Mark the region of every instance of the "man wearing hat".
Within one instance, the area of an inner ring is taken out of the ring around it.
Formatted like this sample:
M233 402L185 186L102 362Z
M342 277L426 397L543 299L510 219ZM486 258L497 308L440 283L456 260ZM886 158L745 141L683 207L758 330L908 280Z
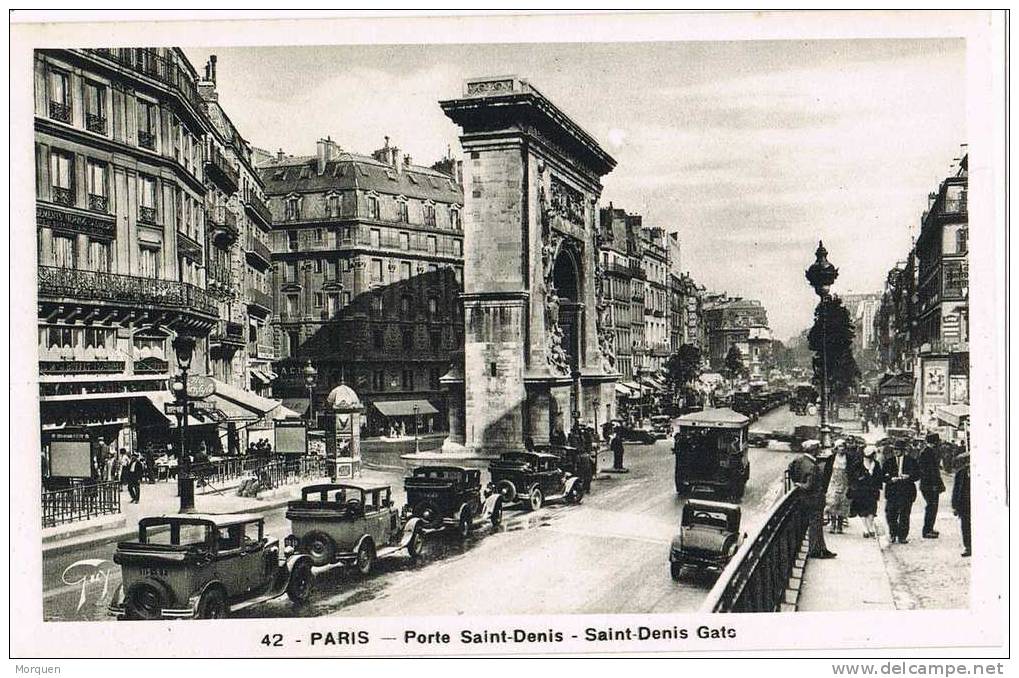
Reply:
M971 546L970 503L970 475L969 452L959 455L956 459L956 463L962 465L955 475L952 497L952 507L955 514L959 517L964 549L961 557L970 557L972 553Z
M131 457L124 471L124 475L128 491L131 498L131 503L139 503L140 497L140 483L143 473L143 466L141 460L141 452L135 451Z
M810 545L808 555L815 558L825 559L834 558L836 554L828 550L824 540L823 521L823 512L825 503L824 480L824 467L815 454L820 446L818 441L804 441L803 446L803 454L789 465L788 471L791 481L801 488L805 496L801 505L808 521L808 530Z
M925 444L919 456L920 482L919 480L920 491L925 501L924 522L922 536L929 539L938 538L939 534L934 528L939 504L939 497L945 490L940 470L939 457L940 438L937 433L932 433L927 436Z
M882 468L885 484L885 510L889 529L890 543L908 544L910 513L917 494L916 483L919 476L919 467L916 461L906 453L905 441L896 441L893 454L887 454Z

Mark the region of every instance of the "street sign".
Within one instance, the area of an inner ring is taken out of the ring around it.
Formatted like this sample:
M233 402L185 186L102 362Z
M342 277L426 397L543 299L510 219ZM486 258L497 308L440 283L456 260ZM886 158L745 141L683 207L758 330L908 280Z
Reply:
M193 401L188 401L188 409L190 413L199 412L207 413L218 411L214 403ZM184 404L176 402L164 403L164 411L166 415L181 416L184 412Z
M187 387L187 393L189 398L194 399L200 399L208 397L215 393L215 383L211 378L201 375L188 376Z
M184 412L184 405L181 403L164 403L164 411L166 415L181 416Z

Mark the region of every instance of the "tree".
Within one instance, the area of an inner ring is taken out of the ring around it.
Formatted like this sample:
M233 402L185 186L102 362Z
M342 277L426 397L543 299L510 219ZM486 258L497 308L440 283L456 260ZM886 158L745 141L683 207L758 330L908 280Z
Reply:
M742 353L736 345L732 345L725 357L724 364L723 374L728 380L733 381L738 378L747 374L748 371L743 361Z
M701 374L701 354L699 348L691 344L682 344L677 351L670 356L664 367L666 384L675 402L679 393L684 390Z
M830 405L847 395L860 379L861 374L853 353L854 327L847 310L837 296L831 296L819 303L815 311L815 322L808 335L808 343L813 354L813 384L821 390L823 375L827 376L827 398Z

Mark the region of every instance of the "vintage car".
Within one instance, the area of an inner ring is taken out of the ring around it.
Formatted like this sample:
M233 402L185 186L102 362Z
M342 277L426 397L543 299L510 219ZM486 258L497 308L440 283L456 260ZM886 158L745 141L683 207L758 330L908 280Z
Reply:
M651 428L653 436L657 440L666 439L671 437L673 432L672 422L672 418L667 415L656 415L651 417Z
M286 516L291 524L292 534L286 539L297 551L308 555L315 566L338 565L355 566L362 575L370 575L377 559L389 557L404 551L413 559L417 558L423 546L423 535L419 518L403 519L392 501L390 486L363 486L352 484L328 483L303 487L301 499L289 502Z
M491 481L485 490L488 495L497 494L501 496L505 506L520 502L531 510L538 510L547 502L561 500L579 505L583 496L583 489L579 478L563 470L559 456L540 452L516 451L502 454L499 459L492 461L489 467Z
M653 444L657 439L655 434L651 427L640 425L636 426L620 423L615 426L615 430L619 432L624 442L637 442L643 444Z
M749 418L730 409L710 409L682 416L676 420L678 429L674 443L675 465L675 486L678 494L709 492L720 494L739 500L743 494L751 471L748 453L748 434Z
M489 521L497 529L502 521L502 496L497 494L482 497L481 470L450 466L424 466L415 469L404 481L407 502L403 509L403 519L408 520L415 518L420 519L420 529L425 532L454 528L461 538L466 538L473 529Z
M140 519L138 540L118 543L113 559L122 569L122 581L108 609L117 619L140 620L195 618L208 619L224 617L229 613L286 594L295 602L302 603L308 599L313 581L310 558L294 553L282 543L265 535L263 517L255 514L182 514L148 518Z
M741 511L740 505L691 499L684 505L679 533L672 540L669 557L671 577L678 581L684 566L694 566L702 568L724 568L747 536L740 533Z

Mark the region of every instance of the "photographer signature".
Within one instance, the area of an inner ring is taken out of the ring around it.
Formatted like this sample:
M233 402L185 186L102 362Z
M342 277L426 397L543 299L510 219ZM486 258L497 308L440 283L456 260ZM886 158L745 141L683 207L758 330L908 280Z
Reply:
M80 595L76 611L80 611L87 599L87 593L90 587L95 588L95 585L102 584L100 600L106 599L109 593L110 585L110 576L116 572L111 561L103 559L86 559L74 562L63 571L62 578L63 583L69 586L80 586Z

